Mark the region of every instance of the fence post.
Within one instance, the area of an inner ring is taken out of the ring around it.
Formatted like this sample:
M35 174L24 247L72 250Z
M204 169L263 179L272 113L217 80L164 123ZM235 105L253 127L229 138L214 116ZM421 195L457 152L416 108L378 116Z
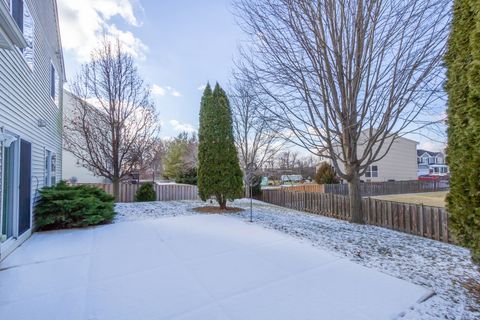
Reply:
M367 222L369 225L371 218L371 199L370 195L367 199Z
M420 209L421 209L420 211L419 224L419 228L420 236L424 237L424 205L422 202Z

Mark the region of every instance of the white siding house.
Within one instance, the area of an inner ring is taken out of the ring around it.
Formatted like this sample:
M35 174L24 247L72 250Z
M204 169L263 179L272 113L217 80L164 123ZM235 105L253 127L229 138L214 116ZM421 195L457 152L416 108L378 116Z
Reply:
M416 150L418 142L402 137L397 137L388 151L385 157L369 166L369 167L366 173L359 178L366 182L383 182L391 180L397 181L408 180L417 180L417 152ZM361 155L364 150L364 145L361 140L358 145L358 154ZM390 142L386 141L380 154L384 154Z
M446 162L446 158L444 152L435 152L422 149L418 149L417 152L418 176L449 176L449 168Z
M73 183L106 183L105 178L97 176L92 172L83 166L82 162L70 152L64 149L63 152L63 156L62 175L64 179ZM74 109L77 97L70 92L64 89L64 119L68 119Z
M366 174L360 178L368 183L368 181L375 182L380 182L392 180L398 181L407 180L417 180L417 169L416 154L417 142L403 137L398 137L393 143L390 149L384 158L372 164Z
M62 161L62 108L64 73L64 67L57 12L56 0L0 0L0 232L0 259L2 259L31 234L33 226L33 206L38 195L38 189L55 183L61 179Z

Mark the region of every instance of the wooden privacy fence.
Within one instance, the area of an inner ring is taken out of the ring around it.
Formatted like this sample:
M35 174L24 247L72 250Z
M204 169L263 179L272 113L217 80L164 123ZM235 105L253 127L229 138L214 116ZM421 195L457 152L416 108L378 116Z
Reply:
M366 182L360 184L360 191L363 196L372 196L392 194L417 193L424 192L445 191L449 189L449 185L448 180L428 181L411 180L409 181L399 181L377 182ZM348 195L348 184L326 184L324 187L325 193L329 193L341 195Z
M321 193L325 192L324 190L324 186L326 185L312 184L301 184L303 185L286 186L282 186L282 190L283 189L287 191L294 191L313 192L321 192Z
M156 200L159 201L186 200L198 200L198 191L197 187L193 185L179 184L164 184L160 185L154 184L154 188L156 193ZM119 202L134 202L134 198L137 190L140 186L140 184L131 184L121 183L120 188ZM102 189L108 193L113 195L113 184L90 184Z
M444 208L389 201L370 198L363 198L362 201L365 223L436 240L446 242L452 242L448 225L448 214ZM281 190L263 190L261 201L293 209L345 220L350 220L351 216L349 208L349 198L345 196L326 193L302 192L289 192Z

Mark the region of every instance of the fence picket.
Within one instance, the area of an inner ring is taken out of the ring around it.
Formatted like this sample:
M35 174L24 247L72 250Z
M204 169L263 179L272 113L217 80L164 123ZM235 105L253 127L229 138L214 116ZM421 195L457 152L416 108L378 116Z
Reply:
M154 185L154 189L156 193L156 201L177 200L198 200L198 191L197 187L193 185L172 184L170 185ZM138 184L131 184L121 183L119 190L119 202L133 202L135 198L135 195L139 186ZM113 188L112 184L89 184L97 187L101 189L110 194L113 194Z
M399 181L377 182L365 182L360 184L360 191L363 196L373 196L391 194L415 193L422 192L444 191L449 189L449 185L447 180L438 182L434 181L427 181L411 180L409 181ZM284 188L288 190L294 190L308 192L320 192L331 193L341 195L348 195L348 184L326 184L324 185L309 185L289 187Z
M375 225L407 233L426 237L445 242L452 242L448 228L448 214L444 208L432 207L407 203L400 203L371 198L364 198L361 203L364 210L365 223ZM349 198L345 196L331 193L308 192L296 191L294 192L283 189L275 190L264 190L261 199L262 201L285 207L340 219L348 221L351 217L351 213L349 209ZM384 186L376 186L376 188L387 188Z

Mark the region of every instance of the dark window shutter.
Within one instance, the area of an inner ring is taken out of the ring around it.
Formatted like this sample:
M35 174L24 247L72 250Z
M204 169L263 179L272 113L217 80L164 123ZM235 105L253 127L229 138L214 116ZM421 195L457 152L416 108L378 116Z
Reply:
M12 0L12 16L16 22L18 26L22 32L23 34L23 24L24 10L23 8L24 4L23 0Z
M56 91L55 84L55 69L53 65L51 65L51 69L50 84L51 86L50 91L52 99L55 99L55 89Z
M30 229L31 225L31 181L32 177L31 172L31 155L32 157L31 149L32 151L31 143L21 139L20 152L20 165L19 188L19 214L18 227L19 235Z

